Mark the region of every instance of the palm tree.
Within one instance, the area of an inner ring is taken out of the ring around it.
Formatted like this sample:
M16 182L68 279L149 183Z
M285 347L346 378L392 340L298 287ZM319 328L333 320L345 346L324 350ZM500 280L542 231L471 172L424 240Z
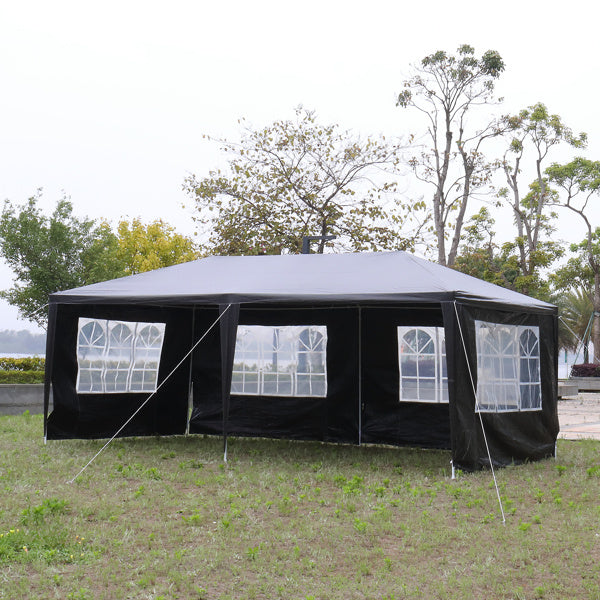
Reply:
M559 347L574 351L579 347L581 341L583 340L584 363L588 363L589 359L588 346L590 331L589 325L591 316L593 314L592 291L582 288L560 295L555 299L559 309Z

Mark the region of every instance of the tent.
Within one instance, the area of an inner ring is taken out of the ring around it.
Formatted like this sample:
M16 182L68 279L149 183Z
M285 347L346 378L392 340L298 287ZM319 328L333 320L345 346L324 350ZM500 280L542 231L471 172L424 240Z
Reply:
M377 443L451 449L454 466L469 470L553 456L558 432L557 401L557 309L553 306L402 252L345 254L212 257L50 295L45 388L45 436L51 439L162 435L192 433L270 437L348 443ZM48 415L50 388L53 395L53 411Z

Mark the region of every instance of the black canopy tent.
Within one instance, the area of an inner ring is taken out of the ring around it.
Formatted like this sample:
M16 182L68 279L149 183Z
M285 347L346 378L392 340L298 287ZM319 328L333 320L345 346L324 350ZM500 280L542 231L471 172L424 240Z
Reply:
M352 443L382 443L451 449L455 466L471 470L489 464L483 425L492 462L499 465L552 456L558 432L557 403L557 310L553 306L401 252L235 257L211 257L159 270L53 294L50 298L45 396L45 433L48 439L111 437L150 396L148 403L118 435L167 435L187 432L306 439ZM232 394L232 373L237 373L236 331L262 332L290 326L310 328L321 338L326 383L319 382L321 392L272 393L234 381L237 391ZM92 387L109 372L115 378L135 379L135 360L115 353L110 365L104 351L104 374L98 374L80 357L82 327L106 327L124 323L163 324L156 392ZM402 385L428 386L427 377L400 377L399 330L442 332L445 348L443 382L445 401L402 398ZM496 335L489 324L505 325L497 335L508 339L513 331L535 333L536 356L488 356L481 341ZM508 372L506 386L520 395L517 405L479 406L478 376L482 394L492 389L514 400L514 392L503 392L502 381L482 383L487 372ZM204 334L205 338L179 367L178 363ZM53 392L53 412L48 415L50 385ZM82 389L83 376L90 377L89 389ZM218 319L219 326L206 333ZM189 415L189 397L194 407Z

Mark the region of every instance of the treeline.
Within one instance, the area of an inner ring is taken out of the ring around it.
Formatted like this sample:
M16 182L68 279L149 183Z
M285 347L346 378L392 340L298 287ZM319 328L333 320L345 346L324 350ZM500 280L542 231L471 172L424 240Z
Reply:
M36 334L26 330L0 330L0 355L7 354L24 354L39 355L45 353L46 341L46 335L42 333Z

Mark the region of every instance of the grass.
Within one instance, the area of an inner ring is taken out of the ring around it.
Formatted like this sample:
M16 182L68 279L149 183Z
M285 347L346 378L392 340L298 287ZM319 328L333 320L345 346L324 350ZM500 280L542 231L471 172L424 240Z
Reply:
M40 416L0 417L0 598L147 599L352 599L457 598L544 599L600 597L600 441L559 441L559 458L500 470L497 475L507 521L503 524L489 471L450 478L449 452L381 447L357 447L283 441L230 439L228 464L223 464L221 439L194 437L117 440L72 484L67 483L103 444L98 441L55 441L43 446Z

